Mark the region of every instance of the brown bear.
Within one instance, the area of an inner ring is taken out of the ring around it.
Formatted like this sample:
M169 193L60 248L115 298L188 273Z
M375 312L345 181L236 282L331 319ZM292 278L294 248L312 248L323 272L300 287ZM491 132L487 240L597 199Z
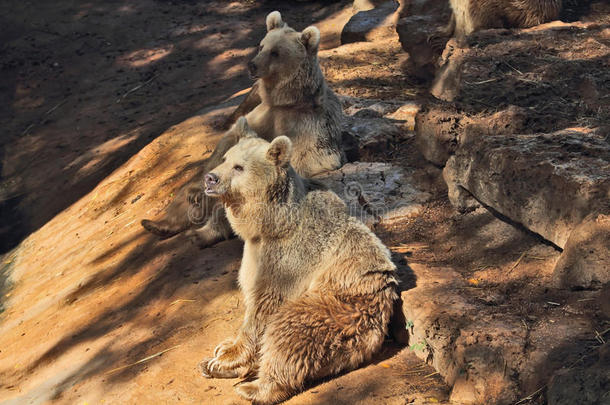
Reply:
M227 340L216 347L213 358L204 360L199 364L203 375L210 378L251 377L236 386L238 393L247 399L260 404L277 403L302 390L306 382L355 368L368 359L380 348L386 334L396 295L397 277L388 249L362 222L348 215L345 203L330 190L314 190L291 167L293 143L287 136L276 137L271 143L258 137L242 117L235 126L241 140L225 154L223 163L205 176L206 194L218 198L224 205L233 230L246 242L238 278L240 288L245 297L245 320L236 338Z
M496 28L523 28L530 27L557 19L562 9L562 0L449 0L453 12L449 24L430 39L436 45L445 37L455 36L460 41L473 32L483 29Z
M247 64L251 75L258 79L245 103L236 110L245 114L249 125L263 138L269 141L279 135L286 135L291 139L293 146L291 164L301 176L309 177L322 172L339 168L344 162L341 146L341 125L343 114L338 98L328 86L321 71L317 55L321 32L315 27L311 26L299 33L284 23L279 12L273 11L266 17L267 34L260 43L258 54ZM196 178L194 182L184 187L170 205L162 219L158 221L143 220L142 225L151 232L163 237L170 237L188 229L191 236L195 236L200 246L204 247L223 239L230 233L222 210L201 192L201 179ZM220 164L220 158L236 142L230 130L212 155L204 164L203 173ZM195 230L203 223L203 227Z

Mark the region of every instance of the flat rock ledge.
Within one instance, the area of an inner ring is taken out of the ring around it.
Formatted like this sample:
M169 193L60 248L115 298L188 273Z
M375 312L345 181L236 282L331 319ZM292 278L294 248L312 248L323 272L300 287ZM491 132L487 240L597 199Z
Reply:
M579 313L571 313L567 316L559 314L562 310L544 302L532 302L531 305L548 306L549 313L534 318L526 315L520 316L502 309L511 302L502 295L485 295L485 289L474 288L455 271L447 267L431 267L420 264L410 264L417 281L417 286L402 293L402 309L409 334L408 345L417 355L432 365L452 388L450 399L453 404L513 404L531 394L537 394L548 389L548 395L560 398L553 403L562 405L575 404L572 397L562 397L561 392L566 388L556 384L556 379L573 381L568 390L577 390L582 379L591 379L592 385L587 391L589 395L598 396L606 392L599 384L608 373L607 366L591 370L584 368L574 369L571 365L578 360L579 345L585 346L592 333L591 319ZM570 310L567 306L562 311Z
M607 214L610 210L610 146L604 138L594 132L573 130L565 130L547 134L478 137L471 142L465 142L448 161L443 174L449 189L449 198L453 205L462 210L468 208L472 202L470 196L557 245L564 248L571 232L590 214L597 212Z
M345 165L337 170L321 174L315 177L325 184L346 202L350 215L362 220L367 226L373 228L379 224L387 225L394 221L417 215L423 208L423 204L430 199L430 194L416 188L410 178L402 168L388 163L376 162L354 162Z

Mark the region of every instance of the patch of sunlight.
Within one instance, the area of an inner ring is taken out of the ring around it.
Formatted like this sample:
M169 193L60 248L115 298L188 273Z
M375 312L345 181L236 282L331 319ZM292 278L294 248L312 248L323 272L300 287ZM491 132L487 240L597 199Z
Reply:
M93 169L109 155L117 151L121 148L136 140L139 134L138 129L127 134L124 134L109 140L78 157L64 167L65 171L77 166L82 165L77 171L77 174L83 176Z
M13 107L15 110L30 109L34 108L39 107L44 104L45 98L41 96L34 94L35 86L36 88L37 83L17 83L15 90L14 100Z
M180 27L173 30L170 35L172 37L176 37L185 35L194 34L205 31L206 30L210 28L209 25L201 24L195 24L197 25L193 25L186 27Z
M255 50L255 46L241 49L235 48L227 50L217 55L209 62L210 66L215 67L220 64L226 62L226 61L236 57L246 57Z
M78 21L79 20L88 15L93 8L93 4L91 3L83 3L85 4L81 4L81 10L77 12L74 16L74 20Z
M209 68L216 71L222 72L223 80L245 72L245 63L235 63L235 58L244 58L249 56L254 51L255 47L248 47L250 48L238 49L231 49L223 52L215 56L208 64ZM232 65L227 68L226 64Z
M227 42L224 38L225 35L219 33L215 33L206 36L198 40L193 42L192 47L195 49L207 52L224 52L226 49Z
M121 14L131 14L135 12L137 10L131 5L124 5L120 7L116 10Z
M229 79L246 73L246 68L242 65L238 65L236 64L229 68L224 71L222 78L225 79Z
M141 67L158 61L166 57L172 53L174 49L174 45L172 44L162 46L153 48L137 50L129 53L118 58L117 62L122 65L125 65L131 67Z

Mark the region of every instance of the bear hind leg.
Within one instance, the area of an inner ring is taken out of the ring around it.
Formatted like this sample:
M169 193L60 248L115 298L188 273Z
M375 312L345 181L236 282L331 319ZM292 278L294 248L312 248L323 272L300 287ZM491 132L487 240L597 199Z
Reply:
M293 393L293 391L284 388L279 384L273 380L265 378L259 378L252 381L239 383L235 387L236 392L244 398L250 401L254 404L261 405L267 405L276 404L289 398Z
M300 391L307 382L348 370L354 369L372 357L373 353L379 349L383 342L392 308L392 294L378 297L354 298L360 302L348 302L333 297L316 295L303 297L296 301L285 304L271 321L262 339L261 354L257 379L251 382L240 384L236 389L239 394L252 401L262 404L272 404L285 399L294 393Z

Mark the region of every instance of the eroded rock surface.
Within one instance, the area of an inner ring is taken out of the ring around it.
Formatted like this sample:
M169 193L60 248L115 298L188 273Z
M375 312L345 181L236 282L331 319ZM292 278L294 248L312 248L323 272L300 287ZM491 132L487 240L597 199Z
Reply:
M399 167L388 163L374 162L357 162L345 164L341 169L319 175L314 178L323 182L347 203L350 214L372 227L380 223L387 223L417 215L423 208L423 203L430 199L430 194L416 188L407 174Z
M416 143L419 150L427 160L438 166L444 166L449 157L453 155L466 135L472 136L479 135L484 136L506 134L505 135L527 133L526 119L527 115L523 108L511 105L504 109L497 112L482 112L470 115L464 113L450 103L442 102L433 102L422 108L415 117Z
M419 104L412 102L398 102L375 100L371 100L349 97L342 97L345 114L345 119L343 124L344 138L349 141L343 143L349 161L360 160L370 160L372 155L386 152L398 144L413 136L415 115L419 109Z
M548 405L593 404L605 404L610 403L610 391L608 386L610 381L610 347L606 345L600 347L592 356L588 356L573 367L565 367L557 371L553 376L548 391Z
M439 101L432 101L421 110L416 119L418 146L426 158L441 167L459 145L461 135L477 126L476 132L484 135L542 133L548 133L571 127L602 127L607 129L610 121L610 102L602 95L610 76L607 61L610 57L610 48L606 45L610 34L607 29L594 22L565 24L556 22L525 30L488 30L474 33L462 47L454 40L449 41L443 53L436 79L430 91Z
M610 213L610 146L603 137L587 131L566 130L550 134L476 137L470 141L464 143L448 161L443 173L449 188L449 198L458 209L469 208L464 202L464 194L471 194L479 201L557 245L563 248L573 230L591 213Z
M409 334L408 345L418 356L434 366L453 389L450 398L456 404L511 404L532 393L540 394L540 390L557 370L569 367L591 348L590 340L596 326L584 306L599 293L583 292L574 297L555 291L542 292L552 279L553 265L559 253L550 247L535 241L533 237L496 218L483 208L454 219L456 223L477 223L478 227L469 227L468 236L452 231L447 236L448 243L436 249L419 241L400 246L410 254L408 262L416 282L416 286L402 293L402 308ZM451 252L457 250L453 255L443 253L445 258L462 256L464 247L459 244L464 240L471 247L479 247L484 260L512 247L524 253L508 265L461 267L458 259L443 260L435 255L438 264L433 264L428 258L431 251Z

